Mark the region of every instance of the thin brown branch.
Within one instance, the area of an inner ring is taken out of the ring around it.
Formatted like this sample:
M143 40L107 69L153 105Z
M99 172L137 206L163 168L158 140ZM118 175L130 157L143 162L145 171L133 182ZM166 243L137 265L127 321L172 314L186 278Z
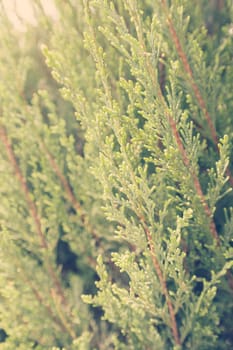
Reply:
M165 113L168 120L174 137L176 141L177 145L182 157L183 162L187 169L190 173L193 179L194 186L202 204L205 212L210 221L209 226L210 231L212 235L218 246L220 246L220 242L214 221L213 220L211 211L206 201L198 178L195 172L190 168L190 162L178 131L175 121L169 113ZM144 41L141 26L140 19L136 15L135 19L137 28L137 34L140 45L142 50L142 54L145 58L145 64L149 74L149 76L154 87L157 92L157 98L164 106L166 111L166 103L153 68L151 62L145 54L146 50L146 46ZM201 94L196 92L198 88L196 85L195 90L197 96L199 104L204 108L205 115L209 123L210 130L212 130L212 134L213 140L218 143L217 134L205 105L204 101L202 98ZM228 283L230 288L233 289L233 278L229 270L227 274ZM161 0L166 15L170 18L168 12L168 8L165 0ZM226 172L227 176L228 174L230 184L233 186L233 178L230 171L229 167ZM189 74L192 73L191 68L187 66L188 60L185 60L186 68L188 70ZM182 48L180 43L178 47L179 40L176 34L178 41L176 41L177 48ZM218 144L219 143L215 144L218 151ZM191 76L193 80L193 73Z
M42 231L41 222L36 206L32 198L29 190L27 184L25 177L23 175L19 166L11 144L4 126L0 125L0 138L5 148L9 161L11 164L15 175L19 183L24 194L29 211L32 218L34 222L37 234L42 248L47 250L48 246L44 235ZM57 277L55 272L46 258L47 269L56 287L57 292L60 296L62 302L65 304L65 297L60 282Z
M173 135L175 139L182 158L184 164L190 173L193 179L194 186L202 204L205 212L210 221L209 227L211 233L213 237L216 241L219 246L219 239L215 224L213 220L211 211L205 199L199 180L197 176L191 168L190 166L190 162L180 136L175 122L171 115L167 111L166 116L170 125ZM145 55L146 65L149 73L152 80L153 84L156 88L158 92L158 98L166 110L167 110L165 101L160 87L155 76L153 68L149 59ZM143 39L142 30L140 30L140 36L138 33L138 38L142 48L143 52L146 52L146 48L145 43ZM168 13L167 5L165 0L162 0L162 4L166 14ZM137 27L141 28L140 20L137 17ZM180 43L178 38L176 35L178 41L177 42L177 46L179 42ZM190 66L188 71L192 72ZM170 18L168 15L168 21ZM212 123L211 117L210 122ZM201 97L200 93L199 94ZM206 108L205 109L207 112Z
M156 256L154 243L153 240L152 235L149 229L143 216L139 213L136 213L142 225L146 235L153 264L156 273L160 282L163 294L164 294L167 305L170 318L170 325L173 337L176 345L181 345L175 314L174 310L173 305L169 296L168 289L167 290L166 280L163 275L159 262ZM138 15L139 11L135 11L129 6L136 23L136 28L137 34L142 50L145 54L146 50L145 44L143 38L143 34L140 19ZM150 76L153 81L154 85L156 80L154 79L154 75L152 67L147 58L146 60L147 67L151 74ZM130 5L129 1L127 5Z
M23 277L25 281L28 285L32 291L39 304L42 305L53 322L59 326L62 332L66 332L66 329L62 322L54 315L52 310L50 306L48 304L44 302L43 298L40 293L38 289L32 285L31 281L25 276L23 276Z
M97 243L100 239L94 228L92 226L89 220L88 216L87 216L78 200L76 198L68 181L61 171L55 159L51 153L49 151L42 140L38 137L38 142L40 147L46 156L48 160L51 167L57 176L64 190L67 199L80 217L82 225L91 233L91 234ZM19 94L21 97L23 101L25 107L28 113L28 106L27 104L25 95L23 91L22 90Z
M165 0L162 0L162 7L164 11L167 16L168 27L178 55L183 65L184 69L190 80L190 83L199 107L202 111L205 118L210 131L211 137L217 150L219 151L218 144L219 140L217 134L217 132L204 100L201 93L199 88L195 80L192 69L190 65L186 54L182 47L181 43L176 31ZM229 178L229 183L233 188L233 177L228 166L226 174Z
M200 108L203 112L211 133L211 136L213 140L215 145L219 144L218 143L218 140L217 133L210 115L207 109L206 104L196 83L193 74L192 70L189 63L186 55L181 45L181 43L176 32L172 21L170 17L168 17L168 21L169 29L175 45L178 54L183 65L185 71L188 75L189 76L191 85Z
M64 332L68 333L73 340L76 336L74 332L70 327L60 309L59 314L59 318L58 318L54 315L52 310L50 306L45 302L44 302L43 298L39 292L33 285L29 279L24 275L23 277L26 283L28 284L36 298L39 304L43 306L51 320L60 327L61 331ZM50 291L53 300L57 298L57 294L53 291ZM58 306L56 306L57 310Z
M203 206L205 212L210 221L209 227L211 233L213 237L216 241L218 246L220 242L218 235L215 224L213 220L211 211L205 199L199 180L195 172L191 169L190 162L185 149L177 128L175 120L172 117L168 112L165 113L166 117L170 125L174 138L176 142L182 158L184 164L187 169L191 175L193 179L194 186L197 193ZM160 87L158 83L154 73L150 62L146 57L146 65L151 77L153 84L156 88L158 93L157 97L167 111L167 106ZM144 51L146 51L145 44L140 43Z
M41 228L40 218L39 217L36 206L31 197L30 192L27 186L26 180L23 175L20 169L18 164L12 147L7 135L7 133L4 127L0 125L0 138L2 142L5 147L8 158L14 170L14 172L21 186L21 188L25 196L28 207L35 224L36 230L41 242L41 246L46 249L48 249L47 243ZM46 258L46 263L48 272L52 279L56 289L56 292L62 304L66 304L66 302L62 287L60 283L54 270ZM40 299L38 291L35 296ZM63 324L64 328L67 330L67 326ZM61 319L62 323L65 320ZM35 290L34 293L35 295ZM70 329L69 332L70 334Z
M206 215L209 219L210 220L210 224L209 225L210 231L214 239L217 243L217 245L220 245L220 241L219 238L214 221L213 220L211 211L206 201L201 187L200 182L196 174L191 168L190 162L178 131L177 128L176 124L173 118L168 114L167 113L167 117L172 130L173 135L175 139L182 158L184 164L189 171L193 179L195 189L198 196L199 197Z
M209 219L209 228L213 238L216 242L218 247L221 245L219 237L217 231L215 223L213 219L212 214L207 202L206 203L205 197L203 193L199 179L195 172L191 169L190 162L183 144L175 122L171 115L168 113L166 113L167 118L169 122L173 135L175 139L182 158L184 164L193 178L194 186L198 195L203 206L204 211L206 215ZM230 271L227 271L227 276L228 284L231 290L233 290L233 279L232 275ZM165 104L165 101L162 94L161 90L159 90L159 94L158 95L162 103Z
M80 204L76 199L73 193L70 185L65 177L61 171L57 163L52 155L48 150L44 144L45 143L40 142L40 145L48 159L51 166L54 172L55 172L59 179L65 191L67 197L70 202L75 209L77 213L79 213L82 223L85 219L85 213L84 215L83 210Z
M9 160L13 168L15 175L19 182L21 186L22 192L24 193L25 197L29 210L30 214L33 219L38 236L40 241L41 247L47 249L47 244L46 240L42 231L40 219L37 210L36 206L33 200L32 199L30 192L27 186L26 180L23 175L20 169L10 142L7 135L5 128L1 125L0 126L0 138L4 146Z
M84 211L81 205L77 199L76 198L68 181L61 171L55 159L41 140L39 140L39 144L40 146L47 158L51 167L57 176L64 190L67 199L80 217L82 225L88 230L96 241L99 241L99 237L90 223L88 217Z
M139 216L140 220L141 223L146 234L147 239L149 247L150 253L154 268L158 277L162 290L163 293L165 297L170 317L171 324L170 325L171 329L175 342L177 345L181 345L175 314L172 302L169 296L166 281L165 279L155 252L155 248L151 232L146 224L145 219L141 216Z
M52 298L54 302L54 305L61 321L66 330L66 331L70 336L73 339L77 338L76 337L76 335L74 331L70 326L70 325L65 316L64 312L61 308L60 300L57 298L58 296L55 290L53 289L51 289L50 292Z

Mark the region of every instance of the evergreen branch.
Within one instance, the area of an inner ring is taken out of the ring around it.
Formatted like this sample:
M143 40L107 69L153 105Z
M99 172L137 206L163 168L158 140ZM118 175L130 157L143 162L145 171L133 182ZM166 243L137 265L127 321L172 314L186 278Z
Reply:
M155 248L151 232L142 213L141 207L139 210L137 206L134 206L135 212L145 232L153 265L161 286L162 292L165 298L167 305L170 318L170 326L173 336L176 345L181 345L175 314L172 302L171 301L167 287L166 280L164 276L158 260L156 254ZM129 171L131 175L131 178L136 188L137 187L137 183L134 172L128 159L126 150L124 145L122 143L121 147L123 155L129 167Z
M204 115L208 125L211 135L213 141L215 146L219 153L217 132L206 105L199 88L195 80L192 69L190 65L186 54L182 47L182 46L171 17L168 12L169 11L165 0L162 0L162 7L164 11L167 16L168 27L178 55L183 65L185 71L190 79L191 86L192 88L198 104ZM226 172L229 178L229 182L233 188L233 177L228 166Z
M92 236L95 240L96 242L99 241L99 237L96 232L94 228L92 226L87 215L82 207L80 203L75 196L73 192L70 184L66 178L61 171L55 159L41 140L39 140L39 144L41 148L44 152L48 160L51 167L57 176L65 192L66 196L67 199L80 217L82 225L86 228L88 232L90 232Z
M93 237L97 243L99 241L99 237L95 230L92 226L89 220L87 215L84 211L81 205L77 199L76 198L73 192L70 184L60 169L55 159L52 154L51 154L42 140L41 140L38 135L38 142L40 147L46 156L48 160L51 167L59 179L62 186L65 192L66 196L67 199L80 217L82 225L86 228L88 232L90 232ZM29 112L29 109L27 104L25 95L23 91L22 91L18 94L22 97L22 101L27 112Z
M41 0L32 0L32 6L38 16L38 26L27 26L23 37L13 29L6 12L0 15L1 59L0 74L3 78L0 87L3 117L0 121L0 181L1 185L0 226L1 231L0 258L1 263L0 274L0 342L3 348L42 349L110 349L206 349L210 348L226 350L233 347L230 305L233 289L231 237L233 233L233 211L229 209L231 197L224 197L233 186L233 169L229 161L229 139L226 135L220 140L218 122L224 135L230 132L232 118L225 114L231 107L230 79L233 72L231 68L232 6L225 6L223 0L200 1L197 11L192 11L192 0L157 0L155 7L152 1L124 0L95 0L69 1L55 0L57 15L51 20L42 7ZM212 97L205 92L206 84L195 65L206 64L202 57L203 50L202 39L205 39L205 53L210 57L217 52L216 61L206 65L208 72L215 63L217 74L217 88L224 90L220 95L214 86L210 86ZM85 158L77 157L74 132L77 126L85 143ZM214 118L211 107L214 94L221 99L219 107L226 118L225 122ZM197 34L202 9L206 18L207 36ZM90 184L94 177L102 190L101 197ZM205 139L211 142L211 159L207 159ZM48 70L38 49L42 41ZM80 168L80 181L75 181L75 164ZM86 169L91 163L92 171L82 184ZM78 258L69 248L69 241L78 249ZM63 231L69 235L55 248ZM194 37L192 50L185 35ZM199 165L207 162L207 172L202 172ZM182 90L187 91L191 94L185 102ZM95 270L100 279L94 288ZM33 152L27 149L32 140L34 144ZM85 239L77 238L77 227ZM85 192L87 185L92 193L87 196ZM191 15L191 28L188 23L187 15ZM75 214L75 222L70 214L68 208ZM90 310L86 303L98 308ZM54 24L56 29L47 35ZM73 111L80 123L76 124ZM100 258L105 251L107 259ZM110 237L114 230L117 237ZM98 316L104 314L103 322ZM100 213L100 204L105 207ZM96 255L100 255L96 265Z
M67 199L80 217L82 225L86 228L88 232L90 232L92 236L95 240L95 242L100 244L100 238L91 224L87 215L84 211L81 205L73 193L71 185L61 171L54 157L49 151L44 143L37 134L37 140L41 149L44 153L48 160L50 165L54 172L57 176L65 192ZM22 99L23 104L28 114L29 113L29 109L27 104L25 94L21 90L19 94ZM95 270L96 266L96 261L93 257L88 257L88 261L91 268ZM58 286L57 282L56 284L57 288ZM53 274L53 271L50 272Z
M85 16L88 26L89 31L88 35L90 36L93 46L92 56L96 64L96 66L100 74L101 80L101 82L103 86L106 98L106 102L109 108L110 107L111 107L112 98L111 93L108 82L108 77L103 56L102 48L99 46L97 44L96 36L91 21L90 0L84 0Z
M158 278L161 285L163 295L164 294L168 309L168 310L170 317L170 326L173 336L175 344L179 346L181 344L174 310L172 303L170 299L165 279L159 263L155 253L155 249L152 237L152 235L149 229L146 224L145 220L142 216L142 215L137 214L138 217L143 227L144 231L146 235L153 264L156 274ZM112 102L111 94L106 92L108 92L109 91L107 85L106 79L106 75L104 73L104 65L102 61L101 62L101 66L102 70L101 73L101 78L104 89L107 96L107 103L111 108ZM97 55L97 59L95 56L96 65L98 65L100 60L98 56ZM92 29L92 34L94 37L94 33Z
M148 241L150 253L154 267L155 270L159 280L162 290L163 293L165 297L170 317L171 323L170 327L171 327L172 332L176 345L181 345L180 337L179 336L177 324L173 305L169 296L169 293L167 287L166 281L164 277L163 273L158 260L155 253L155 248L153 240L152 235L147 225L143 216L139 215L138 216L145 232Z
M167 116L175 139L179 150L182 156L182 158L183 162L189 171L192 177L194 182L194 186L202 204L205 213L209 219L210 220L209 227L211 233L213 238L216 242L218 247L220 247L221 243L218 235L215 223L213 219L212 214L207 202L206 203L205 197L202 190L200 182L195 172L191 169L190 164L190 162L183 144L176 126L176 124L173 118L168 114ZM226 274L227 278L228 284L231 290L233 290L233 277L230 271L228 270ZM161 98L163 98L161 91L160 90Z
M195 172L191 169L190 162L179 133L177 129L177 126L175 121L167 110L167 105L163 96L160 85L155 75L154 70L148 57L145 53L147 52L145 42L143 37L143 33L141 20L138 14L138 9L134 9L129 7L133 20L134 18L137 35L141 48L143 52L142 53L145 58L145 65L148 71L153 85L157 91L157 97L162 105L163 105L166 112L166 116L172 131L173 136L176 142L184 164L187 169L192 177L194 186L197 194L203 207L205 213L209 219L209 226L210 232L218 247L220 246L220 240L217 231L215 223L213 219L212 214L204 195L201 186L199 179ZM219 153L218 140L216 132L209 114L207 114L208 119L210 123L210 130L212 130L212 136ZM205 112L205 114L208 113L205 103L195 82L192 74L191 76L193 81L196 86L194 91L198 92L196 97L202 98L198 100ZM230 271L227 271L227 276L228 284L231 290L233 290L233 277ZM227 168L227 173L230 182L233 186L233 177L231 176L229 168ZM176 42L179 46L182 50L182 48L178 37L176 33ZM167 6L165 0L162 0L162 3L167 12ZM187 72L192 73L190 65ZM185 57L188 64L187 58L183 52L183 56ZM167 19L171 21L170 17ZM187 64L185 68L188 68Z
M0 138L6 150L7 155L10 162L14 171L15 175L19 182L21 186L22 191L24 194L29 210L30 214L33 219L36 229L37 234L39 238L42 248L48 251L48 245L46 241L45 237L42 231L41 223L37 209L37 208L32 198L26 182L26 180L22 173L18 163L11 144L4 126L0 125ZM49 274L52 280L63 305L67 304L66 301L61 284L54 270L50 264L48 260L47 255L45 260Z
M175 122L171 115L167 114L167 116L173 135L175 139L182 158L184 164L189 171L189 172L193 179L195 189L198 196L199 197L203 207L205 213L209 219L210 221L209 227L211 232L212 236L217 243L218 247L220 245L220 241L219 238L214 221L213 220L211 211L207 203L204 195L202 190L200 182L195 172L191 169L190 162L180 136Z
M50 306L46 303L44 302L43 298L36 287L34 287L29 279L24 275L23 276L23 277L25 281L28 285L35 296L39 304L43 306L51 320L53 320L55 324L56 324L60 327L61 331L66 332L66 329L62 322L54 315L52 310Z
M210 221L209 227L212 235L216 242L218 247L221 245L220 240L217 231L216 226L212 217L212 214L207 202L206 202L201 186L200 182L195 172L190 168L190 162L183 144L181 139L175 122L171 115L167 114L168 119L175 139L183 160L184 165L186 166L190 173L193 179L195 188L198 195L203 206L205 212ZM218 139L216 131L206 106L199 89L194 79L192 71L187 58L182 48L181 44L174 27L172 22L171 17L168 17L169 27L178 53L186 71L189 75L191 79L192 85L195 95L200 107L204 111L211 133L213 140L219 153L218 143ZM233 277L230 271L228 270L226 275L227 275L228 284L231 290L233 290ZM229 178L229 182L233 187L233 178L228 165L226 172ZM165 104L165 102L160 86L158 88L160 100ZM165 0L162 0L163 5L167 7Z
M190 162L188 158L187 154L182 142L181 138L177 129L176 123L170 114L167 110L167 106L159 84L155 75L154 70L151 64L151 62L148 58L148 56L144 54L146 51L146 46L144 41L141 21L139 15L135 15L139 12L136 8L134 12L131 8L132 13L132 17L133 17L135 21L135 25L139 42L144 56L147 69L152 80L153 85L157 91L157 97L162 105L163 105L166 112L166 116L172 131L174 139L175 139L185 167L186 167L193 179L194 186L197 194L198 195L203 206L205 212L210 221L209 227L211 233L213 237L216 241L218 246L220 244L218 235L215 224L213 220L211 211L206 201L198 178L196 174L192 170L190 166Z
M5 129L1 124L0 126L0 138L2 142L5 147L8 158L14 170L14 172L21 186L21 188L25 196L26 201L28 206L31 217L33 218L36 229L40 242L42 248L46 249L48 248L46 240L44 234L43 234L40 220L35 203L33 201L25 179L21 171L17 162L16 157L13 150Z
M210 130L212 138L215 144L217 145L218 141L217 133L209 113L206 106L205 102L197 85L195 81L191 67L188 61L187 55L185 53L183 49L180 41L172 21L171 16L168 15L168 18L167 18L169 30L177 51L179 57L183 65L185 71L188 75L190 78L191 85L200 108L203 112ZM165 0L162 1L164 7L166 3Z
M58 315L67 332L71 337L73 339L77 338L76 337L76 335L72 328L70 327L69 323L66 318L63 311L60 306L60 300L58 300L58 296L56 292L56 291L53 290L55 289L51 289L51 295L54 302L55 307Z

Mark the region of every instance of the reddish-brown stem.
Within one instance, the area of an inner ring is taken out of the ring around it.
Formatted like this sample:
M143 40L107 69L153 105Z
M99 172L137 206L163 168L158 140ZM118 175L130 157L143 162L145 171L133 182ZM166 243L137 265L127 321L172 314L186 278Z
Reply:
M34 286L32 282L25 273L25 269L23 267L18 260L16 266L17 264L18 271L20 274L25 283L28 285L34 295L39 304L43 306L51 320L52 320L60 327L61 331L65 332L66 330L65 326L62 323L54 314L49 304L45 302L42 295L40 294L39 289Z
M218 138L216 130L213 122L209 113L205 102L203 98L199 88L194 78L193 72L190 65L186 54L182 47L181 43L176 31L171 17L168 12L168 8L165 0L162 0L163 9L167 16L168 27L178 55L183 65L184 69L190 80L190 83L196 99L198 104L204 115L210 131L211 137L213 141L215 146L219 153L218 142ZM229 178L229 182L233 188L233 177L231 173L229 167L226 173Z
M169 296L168 290L167 287L166 280L163 275L161 268L155 253L155 248L151 232L146 224L145 219L141 216L139 216L140 221L146 234L147 239L149 247L150 253L154 268L158 277L162 290L163 293L165 297L170 317L171 324L170 325L171 329L175 342L177 345L181 345L180 339L177 326L173 305Z
M149 229L143 216L139 213L137 213L139 219L142 225L147 238L148 243L151 257L155 271L158 277L162 290L163 294L164 294L170 317L170 325L173 337L176 345L181 345L175 314L172 302L169 296L165 277L164 276L155 252L155 248L152 235ZM145 44L143 38L143 34L141 30L140 19L138 15L139 12L136 11L134 14L137 25L137 29L136 27L138 37L141 45L141 47L144 53L146 52ZM154 79L153 69L152 68L151 63L148 62L148 59L146 59L146 63L148 70L152 74L150 75L153 82L155 84L156 79Z
M223 9L224 5L224 0L217 0L217 10L220 11Z
M176 344L179 345L181 344L178 331L175 315L172 303L170 299L166 283L166 279L164 277L160 266L155 253L155 249L152 236L150 230L149 230L143 217L140 218L140 215L138 215L143 226L146 234L153 263L156 273L158 277L165 297L169 312L171 323L171 327L173 336ZM190 163L181 139L177 129L176 124L174 120L170 115L171 114L166 113L166 116L170 125L173 135L177 143L184 164L191 173L197 193L203 206L208 218L210 219L210 229L211 233L216 240L219 241L215 225L211 217L211 212L205 200L198 178L195 173L191 170ZM161 89L154 74L153 68L150 61L145 54L146 60L146 66L154 86L157 88L159 101L164 105L166 111L165 101L161 91ZM140 20L135 15L135 19L137 23L137 33L138 37L143 53L145 53L146 49L145 44L143 39L143 35L141 29Z
M210 221L209 225L210 231L214 240L216 241L218 247L221 245L220 241L214 221L209 207L205 199L199 180L195 172L191 169L190 164L190 162L183 144L176 126L176 124L173 118L168 114L167 113L167 117L170 125L179 150L182 157L183 162L189 171L192 177L194 182L194 186L202 204L205 212ZM227 275L228 283L229 287L233 290L233 279L232 275L230 271L227 271ZM159 94L161 98L162 100L162 95L161 90Z
M211 136L216 146L218 143L218 139L216 131L213 123L209 113L207 109L206 104L194 79L193 73L189 63L186 55L181 45L181 43L174 28L173 23L170 17L168 17L168 21L169 29L175 45L177 52L184 67L185 72L187 73L190 79L190 83L194 92L194 94L198 103L200 108L203 112L211 133Z
M72 206L79 215L82 223L84 227L86 227L91 234L97 243L99 240L98 234L95 231L95 230L90 223L88 218L81 205L76 198L68 181L61 171L55 159L51 153L49 151L42 140L39 137L38 140L39 145L47 158L51 167L57 176L63 188L67 199L71 204ZM26 109L28 109L28 106L26 104L26 99L24 95L24 92L20 92L19 95L20 95L22 99Z
M167 8L166 0L161 0L165 14L167 15L169 26L170 31L172 35L178 53L182 62L187 73L190 77L192 86L193 89L200 108L203 110L206 119L209 126L212 138L219 153L218 143L218 139L216 131L211 118L206 107L205 102L194 79L192 71L187 58L183 50L179 39L177 35L171 19L169 15L168 6ZM177 128L175 121L172 117L169 112L166 115L166 116L170 125L173 135L175 139L182 158L183 162L193 179L194 186L197 193L203 206L204 211L209 219L210 220L209 227L211 234L219 247L220 241L218 235L215 224L213 220L211 211L205 199L198 177L195 172L191 169L191 165L182 141ZM146 67L147 69L153 85L157 91L158 95L157 96L158 100L163 104L166 111L166 103L160 87L157 81L151 62L145 54L146 48L143 37L142 32L137 30L138 37L143 53L142 53L145 58ZM229 285L232 290L233 284L233 279L231 274L228 270L227 276ZM229 167L226 172L226 173L229 178L229 182L233 187L233 178L230 172ZM141 29L140 19L136 17L137 27Z
M229 182L233 188L233 177L229 168L229 166L226 171L226 173L229 179Z
M51 167L58 177L63 187L66 194L67 198L70 202L76 211L80 214L81 220L83 223L84 219L84 214L82 208L80 204L76 199L71 189L70 185L65 177L61 171L57 163L50 152L48 150L42 142L40 142L40 145L47 157L51 166Z
M191 169L190 162L185 149L184 147L181 139L175 122L173 118L168 114L167 116L173 135L175 139L182 158L184 164L189 171L193 179L194 185L196 192L198 195L203 206L204 211L207 217L208 217L210 221L209 228L210 226L210 231L213 237L216 241L218 246L219 245L220 245L219 237L216 228L215 224L212 218L212 214L210 209L205 199L199 180L195 172Z
M55 323L59 326L62 332L66 332L66 328L65 327L60 320L56 317L54 315L52 310L48 304L44 302L43 298L39 292L39 290L33 286L31 282L28 278L24 276L25 281L29 286L35 296L35 297L40 305L42 305L46 311L48 315L54 322Z
M65 297L60 281L58 279L56 274L54 270L50 264L47 264L48 271L54 283L54 285L56 289L58 295L59 295L61 302L63 305L67 304L66 301Z
M61 184L64 189L66 196L68 200L79 215L82 223L88 230L95 239L98 242L99 238L93 227L91 225L86 214L85 214L81 205L78 201L74 195L70 185L68 181L61 171L56 161L45 145L40 139L39 142L40 146L47 158L51 167L57 176L60 181Z
M213 237L216 241L219 246L220 242L214 221L213 220L211 211L205 199L199 180L195 172L191 169L190 162L185 149L179 133L177 129L176 123L175 121L169 113L170 112L166 112L166 116L172 131L174 138L175 139L182 158L184 164L190 173L193 179L194 186L202 204L205 212L210 221L209 228L210 226L210 231ZM167 110L162 92L159 85L157 84L156 84L156 80L153 73L151 65L150 65L147 60L147 67L151 74L151 78L153 79L153 84L157 85L158 97L160 101L164 106L165 110Z
M67 333L69 334L72 339L75 339L76 337L76 335L73 329L70 326L68 321L67 323L67 320L63 311L60 306L60 300L57 300L57 295L56 291L52 288L51 287L50 292L51 296L53 300L54 304L55 307L58 315L65 328Z
M11 144L4 126L0 125L0 138L5 148L9 161L11 164L15 175L18 180L25 197L28 208L31 216L34 222L37 234L42 248L47 250L48 246L44 235L42 231L41 222L36 206L32 198L29 190L27 184L25 177L23 175L19 166ZM60 296L62 303L65 303L65 297L60 283L57 277L55 272L48 261L47 263L48 271L56 287L57 292Z
M5 128L2 126L0 126L0 138L2 142L5 147L8 158L14 170L14 172L21 186L21 188L25 196L26 200L30 213L31 217L33 218L36 229L36 231L39 237L40 243L42 248L47 248L47 243L45 239L44 235L42 231L40 219L37 210L36 206L34 202L31 197L31 195L28 189L26 181L20 169L10 142L7 135Z

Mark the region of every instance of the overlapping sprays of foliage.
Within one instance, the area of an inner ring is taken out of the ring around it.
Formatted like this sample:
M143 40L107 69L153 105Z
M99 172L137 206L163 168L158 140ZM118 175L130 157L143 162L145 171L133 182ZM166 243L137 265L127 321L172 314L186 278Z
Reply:
M33 2L37 10L38 26L22 34L15 32L5 15L1 15L0 48L1 65L0 100L0 221L1 233L0 256L0 305L1 349L76 349L81 350L106 349L177 349L228 349L233 346L231 318L233 285L232 268L233 203L232 190L233 182L232 155L233 147L232 90L233 68L232 62L233 8L231 1L199 1L195 3L186 0L158 1L115 0L55 1L59 17L56 22L44 14L38 0Z

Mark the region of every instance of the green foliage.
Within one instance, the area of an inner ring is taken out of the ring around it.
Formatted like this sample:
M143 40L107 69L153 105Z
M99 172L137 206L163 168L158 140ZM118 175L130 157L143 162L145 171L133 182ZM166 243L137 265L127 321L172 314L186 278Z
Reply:
M25 33L17 33L2 10L0 26L0 102L0 234L0 349L98 350L207 349L226 350L233 347L232 326L233 261L232 256L233 229L232 160L233 155L232 84L232 45L233 7L231 1L199 1L194 8L192 0L164 1L109 0L54 1L59 14L57 21L47 16L38 0L31 2L37 15L38 27L27 26Z

